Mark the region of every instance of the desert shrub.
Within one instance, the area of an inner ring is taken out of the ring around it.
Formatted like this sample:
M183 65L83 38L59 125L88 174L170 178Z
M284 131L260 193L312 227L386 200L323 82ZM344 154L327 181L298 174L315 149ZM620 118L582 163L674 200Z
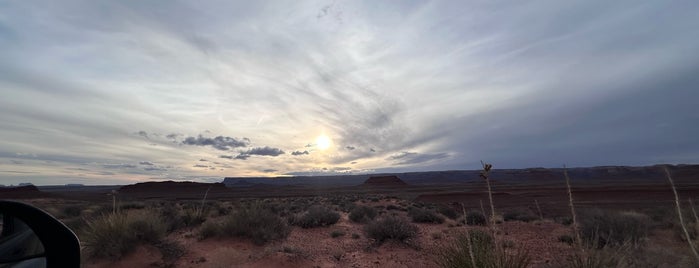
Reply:
M364 206L356 206L355 208L351 210L348 216L350 220L354 222L361 223L367 222L374 219L376 217L377 213L376 209L370 207Z
M181 228L185 226L185 224L180 214L180 209L175 205L171 203L167 203L163 205L160 211L160 215L167 224L167 231L170 232Z
M637 266L631 265L632 261L630 258L630 245L625 243L614 247L606 246L590 245L586 246L585 250L575 250L567 259L568 263L562 266L574 268L606 268L629 267L635 267Z
M77 217L81 216L83 209L84 211L84 206L78 205L71 205L63 208L62 213L67 217Z
M169 240L162 240L154 246L160 251L160 252L164 261L171 263L175 261L184 255L186 250L183 245L175 241Z
M475 267L482 268L509 268L528 267L531 262L531 259L526 251L520 250L516 250L511 253L506 253L504 249L496 247L493 239L491 235L485 232L477 230L470 230L468 236L464 234L459 235L453 242L440 248L437 252L435 260L440 267L445 267L449 268L456 267L466 267L471 268ZM473 262L471 259L470 247L473 254Z
M345 232L339 230L334 230L336 231L332 231L330 234L332 238L336 238L342 236L346 235L345 234Z
M554 220L555 222L566 226L570 226L573 222L571 217L556 217Z
M566 235L562 235L558 237L558 241L564 243L571 245L574 243L574 239L571 235L567 235L566 233Z
M467 213L465 217L465 223L468 225L486 225L487 221L486 217L479 211L472 210L472 211L467 212Z
M367 224L364 229L368 237L372 238L379 244L387 240L393 240L401 242L404 242L417 236L418 227L401 218L392 216L385 217L375 220Z
M458 213L452 207L441 205L443 206L438 206L437 210L438 210L439 213L447 217L452 220L457 218L458 217Z
M634 212L620 212L596 210L590 210L583 213L580 222L580 229L583 241L589 244L594 244L599 247L603 247L607 245L622 245L626 243L636 244L643 238L647 236L648 229L650 221L646 215Z
M187 208L189 209L184 209L184 210L180 216L182 222L184 227L192 227L197 226L202 224L206 219L207 212L199 210L193 209L191 209Z
M412 208L414 209L409 210L408 214L412 219L413 222L420 223L436 223L440 224L444 222L444 218L436 214L434 211L426 209L418 209Z
M336 212L324 207L318 206L312 206L307 212L300 216L292 218L291 224L299 226L303 228L312 228L317 227L328 226L334 224L338 221L340 217L339 213Z
M128 203L121 204L119 207L120 210L139 209L141 209L145 208L145 204L141 202L126 202Z
M81 238L89 256L95 258L101 258L118 259L135 249L137 245L145 243L156 243L164 237L167 226L157 214L150 212L143 212L141 213L125 213L105 214L92 220L88 221L83 235Z
M534 213L529 210L521 209L518 209L514 210L508 211L503 214L503 220L506 221L516 221L529 222L534 220L539 219Z
M209 220L205 222L204 222L200 228L199 231L199 238L204 239L221 235L222 231L222 225L218 223Z
M286 238L290 232L290 229L283 219L277 215L267 210L263 209L258 205L254 205L250 207L240 209L228 216L222 227L222 235L249 238L256 244L260 245L272 240L276 240Z
M400 207L393 205L387 205L386 208L386 210L400 210Z
M128 226L130 234L129 235L133 236L135 240L142 242L151 243L155 243L159 241L163 238L166 232L167 227L161 219L156 216L148 215L144 215L137 218L130 220Z

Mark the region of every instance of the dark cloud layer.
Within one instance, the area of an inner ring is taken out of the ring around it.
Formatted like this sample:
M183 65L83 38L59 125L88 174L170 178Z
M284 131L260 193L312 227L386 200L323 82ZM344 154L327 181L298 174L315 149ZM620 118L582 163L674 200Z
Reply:
M266 146L264 147L256 147L240 153L236 158L236 159L245 160L254 155L265 156L270 156L274 157L285 154L285 152L278 148L268 147L270 146Z
M309 154L309 151L305 150L303 151L294 151L290 154L294 156L307 155Z
M203 137L201 134L197 137L188 137L183 140L182 143L187 145L204 146L210 146L216 149L221 150L228 150L232 148L245 147L249 145L250 141L248 138L237 139L231 137L219 136L212 138Z

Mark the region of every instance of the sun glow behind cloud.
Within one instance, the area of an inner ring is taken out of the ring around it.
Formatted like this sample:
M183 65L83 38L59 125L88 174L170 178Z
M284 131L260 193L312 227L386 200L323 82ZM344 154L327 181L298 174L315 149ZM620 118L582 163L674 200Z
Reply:
M0 151L0 182L9 183L32 181L41 184L93 180L95 184L136 179L219 179L224 176L261 176L291 174L329 174L347 172L433 170L477 168L481 158L505 167L580 165L646 164L690 162L699 159L697 112L696 76L699 21L693 12L699 1L680 4L588 1L568 3L541 1L517 4L452 2L296 1L292 4L255 2L180 2L157 6L140 2L105 2L82 1L46 5L31 1L12 1L0 6ZM322 130L328 135L328 142L317 140Z

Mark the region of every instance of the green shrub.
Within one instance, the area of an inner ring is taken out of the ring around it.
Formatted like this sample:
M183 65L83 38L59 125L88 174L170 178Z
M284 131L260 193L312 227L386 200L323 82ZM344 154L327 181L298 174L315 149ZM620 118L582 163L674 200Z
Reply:
M465 217L465 221L467 225L486 225L487 221L486 217L479 211L472 210L472 211L467 212L466 216Z
M426 209L420 209L414 208L409 210L408 214L412 219L413 222L420 223L436 223L440 224L444 222L444 218L436 214L434 211Z
M508 211L503 214L503 217L504 221L516 221L529 222L534 220L539 219L534 213L529 210L521 209L518 209L514 210Z
M350 220L354 222L361 223L367 222L374 219L376 217L377 213L376 209L370 207L364 206L355 206L350 212L348 216Z
M375 220L367 224L364 229L368 237L374 239L379 244L389 239L401 242L404 242L417 236L418 227L404 220L404 219L392 216L385 217Z
M247 208L241 208L228 216L222 227L222 235L227 236L243 237L251 239L254 243L259 245L267 243L268 241L286 238L290 232L290 229L283 219L277 215L267 210L263 209L257 204Z
M334 224L338 221L340 217L339 213L336 212L324 207L318 206L312 206L307 212L302 215L297 217L291 218L291 224L299 226L303 228L313 228L317 227L328 226Z
M583 213L580 219L580 229L583 241L587 244L593 244L600 248L609 245L622 245L628 243L635 244L647 236L650 219L646 215L634 212L620 212L596 210L591 210Z
M521 250L516 250L511 253L506 253L504 249L495 247L494 241L491 235L485 232L477 230L470 230L467 237L465 233L460 235L453 242L444 246L438 250L435 260L440 267L451 268L461 267L472 268L476 267L481 268L511 268L528 267L531 262L531 259L526 251ZM473 255L473 262L471 259L471 254L468 249L471 248Z

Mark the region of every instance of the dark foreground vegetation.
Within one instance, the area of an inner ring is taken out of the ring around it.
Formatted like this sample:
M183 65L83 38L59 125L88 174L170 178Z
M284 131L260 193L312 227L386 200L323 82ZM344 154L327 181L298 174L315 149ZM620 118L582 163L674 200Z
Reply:
M555 214L534 200L530 206L499 209L498 198L487 185L490 176L484 168L483 191L490 196L478 204L453 202L431 203L394 195L366 194L323 195L303 197L218 199L214 200L170 200L108 199L101 203L72 200L30 200L60 219L77 233L82 243L87 267L93 262L119 262L147 246L159 252L159 258L151 263L156 266L176 266L183 263L179 260L191 253L193 245L215 241L240 241L257 247L278 248L277 252L312 262L328 260L338 264L349 261L349 253L338 249L324 253L316 253L313 248L296 244L293 234L301 232L304 236L321 233L320 239L332 239L322 243L350 243L361 245L361 254L381 254L382 247L396 248L418 253L428 266L441 267L697 267L699 260L692 252L699 239L699 219L691 197L678 195L675 206L634 209L599 208L575 204L575 190L567 193L568 199L559 201L569 206L567 212ZM541 252L540 245L531 245L522 237L549 236L554 252ZM543 230L544 226L558 233L530 234L520 230ZM194 263L206 261L204 257L196 257ZM193 241L189 246L182 245L183 241ZM316 254L327 254L327 259Z

